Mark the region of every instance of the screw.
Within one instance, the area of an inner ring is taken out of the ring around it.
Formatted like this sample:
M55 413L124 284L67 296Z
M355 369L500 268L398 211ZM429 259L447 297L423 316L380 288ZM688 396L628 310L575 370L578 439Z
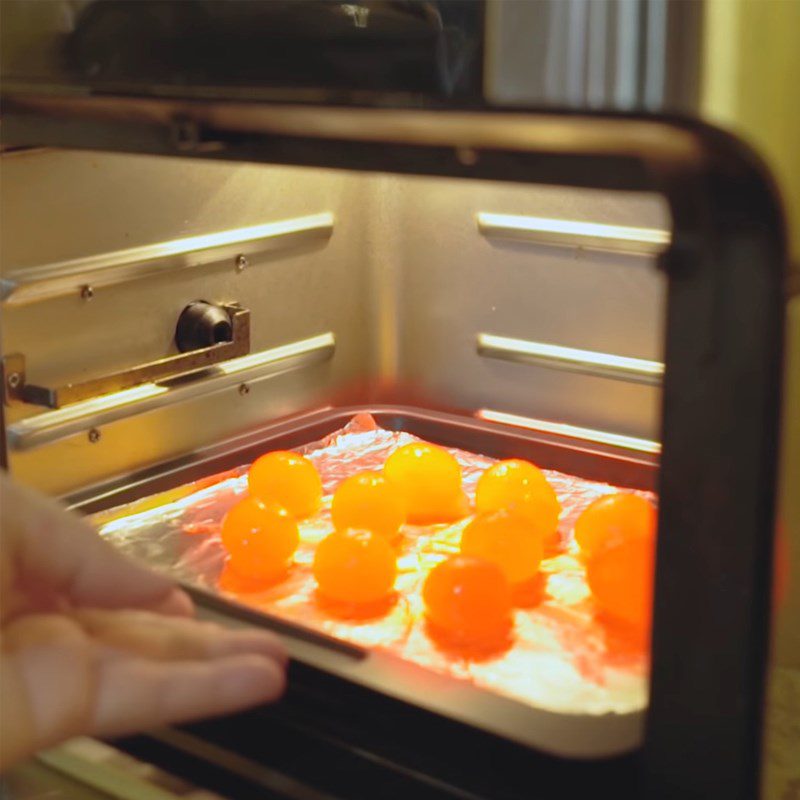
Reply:
M248 395L250 391L250 387L245 383L243 383L239 385L238 390L239 394L242 396Z
M247 257L242 254L240 254L236 257L235 262L236 270L239 272L243 271L249 264Z
M7 377L7 383L10 388L15 389L20 385L21 381L21 377L20 373L16 372L11 372Z
M474 166L478 160L478 153L473 148L467 147L461 147L456 150L456 156L461 164L467 166Z
M99 429L95 428L91 428L88 432L88 438L89 442L93 444L98 442L101 437L101 433Z
M94 295L94 288L90 285L84 285L80 291L80 297L85 301L92 299Z
M181 151L192 151L197 149L200 142L200 130L198 124L193 120L181 117L172 120L171 131L171 135L174 146Z

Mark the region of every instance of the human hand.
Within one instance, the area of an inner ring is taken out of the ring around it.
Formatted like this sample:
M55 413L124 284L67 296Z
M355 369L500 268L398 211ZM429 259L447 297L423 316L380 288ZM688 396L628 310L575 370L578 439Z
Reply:
M236 710L278 698L284 688L286 655L277 637L262 631L235 631L192 619L192 601L168 579L130 561L98 536L86 523L51 500L15 484L0 472L0 771L41 749L75 735L111 736Z

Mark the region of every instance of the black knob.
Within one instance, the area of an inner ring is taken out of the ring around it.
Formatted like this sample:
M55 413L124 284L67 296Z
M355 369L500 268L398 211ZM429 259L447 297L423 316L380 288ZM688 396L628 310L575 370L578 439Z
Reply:
M175 333L175 342L179 350L183 352L204 348L220 343L232 341L232 327L229 315L226 310L205 301L194 301L184 309L179 317Z

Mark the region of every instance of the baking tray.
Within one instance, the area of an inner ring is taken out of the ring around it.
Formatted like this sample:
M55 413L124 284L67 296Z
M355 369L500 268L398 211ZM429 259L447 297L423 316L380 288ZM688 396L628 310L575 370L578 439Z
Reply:
M293 658L369 689L549 753L570 757L597 758L621 754L637 747L642 737L644 705L618 713L567 713L538 708L451 677L438 674L386 651L369 649L296 624L192 585L187 587L194 596L203 616L231 625L253 625L269 627L283 634ZM385 430L406 432L435 443L496 458L517 457L529 459L544 468L632 489L653 490L657 469L656 460L582 445L554 437L537 435L461 416L410 408L377 406L331 409L288 420L218 446L160 470L73 500L82 511L94 513L144 498L149 506L193 492L229 470L235 470L269 449L298 448L343 428L354 416L368 414ZM100 520L112 518L116 512L98 514Z

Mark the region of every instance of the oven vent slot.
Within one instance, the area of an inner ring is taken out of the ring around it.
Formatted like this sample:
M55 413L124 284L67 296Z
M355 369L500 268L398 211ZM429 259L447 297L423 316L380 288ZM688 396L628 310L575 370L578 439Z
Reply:
M87 287L107 286L130 280L150 277L171 270L201 266L230 258L234 269L239 272L247 262L260 253L293 247L330 238L333 232L334 216L330 211L312 215L180 239L34 267L13 269L0 280L0 300L9 304L23 304L74 292L80 294Z
M514 362L564 370L592 376L654 386L661 385L665 365L660 362L599 352L566 347L545 343L480 333L477 338L477 350L480 355Z
M666 230L625 226L530 216L478 212L476 219L478 230L484 237L507 239L549 246L568 247L652 256L657 256L669 246L671 239L670 232Z
M11 450L24 451L60 440L72 435L96 429L100 426L178 403L245 386L294 370L302 368L330 359L335 351L335 339L332 331L319 335L223 362L216 365L201 377L188 381L180 379L158 383L147 383L129 389L80 402L58 409L27 418L8 427L8 445Z

